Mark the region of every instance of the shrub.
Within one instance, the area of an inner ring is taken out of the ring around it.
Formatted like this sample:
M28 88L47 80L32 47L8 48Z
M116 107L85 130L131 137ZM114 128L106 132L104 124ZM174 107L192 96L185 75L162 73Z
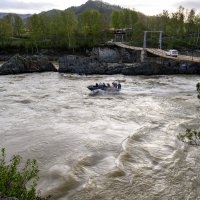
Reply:
M188 129L187 129L185 134L179 133L180 134L176 137L180 140L187 143L194 145L199 145L200 147L200 132L194 130ZM200 100L200 83L198 83L197 82L196 87L198 93L198 97Z
M40 199L40 198L36 196L36 186L39 179L38 175L39 169L38 171L38 166L36 160L32 159L28 159L25 164L22 168L21 165L22 158L18 155L13 156L13 157L8 164L5 160L6 158L6 153L4 148L2 148L0 154L0 193L10 197L15 197L19 199L20 200L31 200Z
M187 128L186 133L182 134L183 133L179 133L179 135L177 136L179 140L180 140L186 143L193 145L199 145L200 147L200 130L199 132L194 130L188 129Z

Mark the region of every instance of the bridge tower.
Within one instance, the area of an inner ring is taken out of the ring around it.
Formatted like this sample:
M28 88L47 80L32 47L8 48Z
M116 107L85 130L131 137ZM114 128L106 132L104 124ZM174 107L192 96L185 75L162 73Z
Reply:
M144 31L144 37L143 44L143 48L146 48L146 44L147 38L146 40L147 36L147 33L159 33L159 39L158 43L159 45L159 49L162 49L162 37L163 31Z
M158 45L159 49L162 49L162 37L163 31L144 31L144 35L143 46L143 51L142 49L140 58L141 62L145 62L147 57L147 53L145 49L147 48L146 42L147 40L147 33L159 33L159 38L158 42L159 46Z

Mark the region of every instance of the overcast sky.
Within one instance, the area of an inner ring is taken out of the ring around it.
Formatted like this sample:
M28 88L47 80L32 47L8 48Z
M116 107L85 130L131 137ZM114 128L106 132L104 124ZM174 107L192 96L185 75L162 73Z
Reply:
M181 5L185 8L195 8L198 13L200 10L200 0L124 0L103 0L106 2L111 3L109 4L119 5L123 7L129 8L133 8L137 11L139 11L147 15L155 15L160 13L164 10L168 10L169 12L173 12L177 10L177 8ZM52 9L58 9L63 10L69 7L74 6L78 6L85 3L88 0L32 0L0 0L0 12L5 12L26 13L38 13L42 11L46 11Z

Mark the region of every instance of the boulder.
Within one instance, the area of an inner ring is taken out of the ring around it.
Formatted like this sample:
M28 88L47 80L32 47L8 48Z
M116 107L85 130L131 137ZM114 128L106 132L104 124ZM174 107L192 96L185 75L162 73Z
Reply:
M104 47L106 48L102 48L98 47L100 48L93 48L91 52L91 56L94 57L98 58L98 60L102 62L113 63L118 63L120 61L120 57L121 57L118 49L116 48L110 48Z
M110 75L115 74L122 74L123 69L127 66L127 64L121 63L108 63L107 67L106 74Z
M99 62L99 60L97 58L93 57L85 57L72 55L68 55L68 56L61 57L59 60L59 67L58 71L62 73L69 73L88 74L105 74L106 72L107 66L105 63Z
M163 64L163 67L161 69L162 74L167 74L165 75L170 74L200 74L200 63L195 62L183 61L177 61L169 60L165 60Z
M191 63L188 63L187 68L187 73L190 74L200 74L200 63L193 62L189 62Z
M97 48L93 48L90 54L92 56L96 57L99 61L109 63L117 63L121 62L126 63L131 63L139 61L140 57L140 52L135 51L123 48L119 48L113 47L112 48L106 47L101 47Z
M122 71L122 74L127 75L155 75L160 74L160 65L156 64L146 63L133 63L135 64L126 65Z
M54 65L50 62L49 61L47 57L41 56L32 56L24 57L17 55L16 55L13 57L7 62L0 66L0 75L16 74L25 73L40 72L55 71L53 72L57 71L57 70Z

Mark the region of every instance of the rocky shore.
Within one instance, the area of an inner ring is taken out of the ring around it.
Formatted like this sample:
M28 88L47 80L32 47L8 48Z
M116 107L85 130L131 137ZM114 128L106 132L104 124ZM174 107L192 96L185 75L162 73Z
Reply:
M50 62L49 62L48 58L47 58L43 56L30 56L24 57L17 55L15 55L15 56L11 58L5 63L1 66L0 67L0 75L17 74L26 73L41 72L52 71L56 72L57 70L55 66Z
M49 60L46 56L27 56L25 57L17 55L9 59L9 61L0 66L0 75L15 74L25 73L40 72L52 71L62 73L92 74L103 74L110 75L114 74L135 75L162 75L185 74L200 74L200 63L181 61L175 61L171 59L163 59L162 62L152 62L152 58L143 62L140 61L140 51L135 51L129 50L116 47L103 47L101 48L93 48L91 51L87 52L87 56L73 55L64 55L59 58L59 66L58 71L56 68Z
M184 62L176 61L168 59L163 59L162 64L149 61L144 62L140 62L140 52L117 48L96 48L91 52L90 56L87 57L71 55L64 56L59 59L59 67L58 71L61 73L67 73L90 74L105 74L109 75L113 74L136 75L162 75L183 74L200 74L200 63L190 62Z

